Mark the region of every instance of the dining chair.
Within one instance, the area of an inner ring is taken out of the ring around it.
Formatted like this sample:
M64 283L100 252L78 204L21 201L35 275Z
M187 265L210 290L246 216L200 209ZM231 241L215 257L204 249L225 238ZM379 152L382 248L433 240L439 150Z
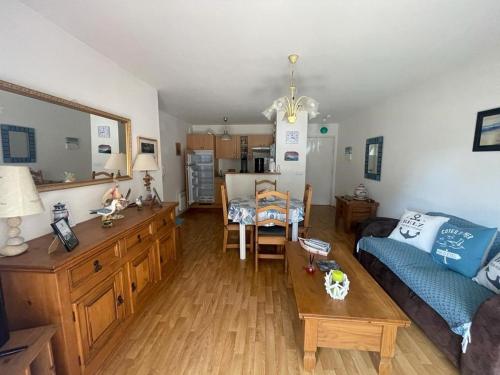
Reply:
M256 216L255 220L256 224L255 233L255 271L258 272L258 265L259 259L283 259L286 273L287 264L285 250L285 245L288 239L289 227L288 223L290 204L290 196L289 192L283 193L276 191L266 191L261 193L257 192L256 197ZM277 246L276 253L271 254L267 253L259 253L260 245L273 245ZM264 215L269 211L273 211L283 215ZM273 202L279 200L285 201L284 207Z
M309 232L311 228L310 221L311 210L312 198L313 190L311 184L306 184L305 187L303 200L304 210L304 220L299 223L298 233L300 237L308 238Z
M230 232L235 232L239 235L239 223L235 222L229 221L228 216L228 198L226 185L222 183L221 188L221 195L223 214L224 223L223 244L223 252L225 253L227 249L239 248L239 243L228 243L229 236ZM247 238L249 238L249 242L245 247L250 249L250 252L253 252L254 242L254 229L253 225L247 225L245 230L249 232Z
M262 185L267 185L268 187L272 187L271 191L276 191L277 189L277 182L275 179L274 181L265 179L263 180L255 180L255 195L257 195L257 192L262 191L265 189L259 190L259 186Z

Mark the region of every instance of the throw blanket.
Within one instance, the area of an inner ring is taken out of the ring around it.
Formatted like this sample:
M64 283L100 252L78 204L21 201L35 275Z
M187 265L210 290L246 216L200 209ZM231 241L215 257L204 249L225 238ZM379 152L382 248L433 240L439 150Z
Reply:
M431 255L410 245L387 238L364 237L357 243L357 249L363 249L376 257L389 268L414 292L429 305L446 321L453 332L462 336L462 350L464 354L468 344L471 340L470 329L473 316L483 302L495 294L470 279L433 261Z

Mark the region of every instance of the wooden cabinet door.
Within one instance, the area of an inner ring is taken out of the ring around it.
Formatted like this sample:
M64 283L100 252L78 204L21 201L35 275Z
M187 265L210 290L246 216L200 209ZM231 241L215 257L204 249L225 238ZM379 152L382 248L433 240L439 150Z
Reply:
M214 136L209 134L188 134L187 137L187 148L191 150L213 150L214 148Z
M271 134L254 134L252 135L248 135L248 148L249 158L253 157L252 147L261 147L270 146L273 142L273 135Z
M237 158L236 151L236 145L235 136L234 138L233 136L231 140L222 140L221 136L217 136L216 139L216 159L235 159Z
M109 277L85 295L73 305L73 311L75 315L75 321L79 335L81 355L81 360L83 365L88 364L92 359L115 333L126 316L123 273L121 271Z
M172 229L171 231L159 240L159 258L161 270L161 273L164 274L166 273L170 263L176 259L175 233L174 230L176 229Z
M154 245L142 252L129 263L130 288L132 303L132 312L136 311L139 305L141 305L147 297L153 286L154 282Z
M222 178L217 178L215 179L214 188L214 197L215 199L214 204L220 206L222 205L221 189L221 185L224 184L224 179Z

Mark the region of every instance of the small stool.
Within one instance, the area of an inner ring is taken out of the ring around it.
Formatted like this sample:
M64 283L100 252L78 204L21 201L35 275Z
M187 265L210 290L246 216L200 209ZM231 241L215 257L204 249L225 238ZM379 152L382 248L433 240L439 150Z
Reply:
M176 226L175 237L176 248L176 252L177 254L181 254L182 248L182 226L184 222L184 219L177 217L175 222Z

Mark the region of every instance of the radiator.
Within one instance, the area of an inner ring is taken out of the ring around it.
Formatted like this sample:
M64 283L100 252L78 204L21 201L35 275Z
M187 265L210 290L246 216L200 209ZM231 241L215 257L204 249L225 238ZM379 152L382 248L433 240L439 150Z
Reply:
M186 192L184 191L178 193L178 212L180 213L185 211L186 209Z

